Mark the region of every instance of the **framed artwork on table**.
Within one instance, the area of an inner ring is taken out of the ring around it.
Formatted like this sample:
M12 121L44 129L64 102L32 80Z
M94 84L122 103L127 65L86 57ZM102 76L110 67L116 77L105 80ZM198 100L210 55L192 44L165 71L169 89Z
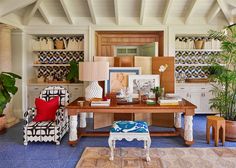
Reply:
M109 70L109 80L105 81L105 94L113 92L118 92L122 89L126 87L128 87L128 76L131 75L140 75L141 73L141 68L139 67L110 67Z
M155 95L151 92L151 88L153 88L157 86L160 86L160 79L159 75L129 75L129 83L128 85L131 93L133 93L133 97L136 98L138 97L139 90L143 96L145 94L151 96Z

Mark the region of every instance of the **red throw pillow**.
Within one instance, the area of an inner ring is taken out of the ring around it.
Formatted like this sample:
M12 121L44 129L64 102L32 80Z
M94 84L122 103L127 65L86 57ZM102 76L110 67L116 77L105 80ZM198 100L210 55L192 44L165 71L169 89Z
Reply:
M35 99L35 103L37 111L37 113L34 119L32 120L36 122L45 121L54 121L56 116L56 112L59 107L59 96L57 96L52 99L48 101L43 100L39 98L37 98Z

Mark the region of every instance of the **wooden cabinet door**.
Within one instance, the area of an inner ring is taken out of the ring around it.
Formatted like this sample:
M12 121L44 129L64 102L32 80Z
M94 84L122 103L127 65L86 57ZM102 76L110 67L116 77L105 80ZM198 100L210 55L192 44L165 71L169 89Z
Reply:
M46 87L48 86L40 86L34 85L36 86L28 86L28 105L29 109L31 107L35 107L35 98L39 98L40 94L41 91Z
M82 84L80 85L72 85L74 86L70 85L68 88L70 97L70 102L71 102L78 98L78 97L82 97L84 95L83 92L84 94L84 89Z

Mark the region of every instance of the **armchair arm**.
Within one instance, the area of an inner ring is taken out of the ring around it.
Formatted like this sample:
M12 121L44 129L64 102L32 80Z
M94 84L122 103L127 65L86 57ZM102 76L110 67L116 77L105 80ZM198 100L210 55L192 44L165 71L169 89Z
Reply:
M67 109L66 111L65 107L60 107L56 112L56 117L55 122L56 120L56 125L59 125L62 121L67 122L68 122L68 118Z
M24 116L25 124L26 126L35 116L36 112L36 108L29 108L28 110L24 112Z

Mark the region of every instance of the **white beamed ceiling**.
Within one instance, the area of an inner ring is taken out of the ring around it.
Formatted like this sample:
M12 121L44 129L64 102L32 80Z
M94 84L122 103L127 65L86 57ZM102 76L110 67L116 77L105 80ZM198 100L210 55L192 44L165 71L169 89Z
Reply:
M16 23L21 26L46 25L79 25L83 26L90 25L116 25L120 26L125 25L133 26L140 25L157 25L180 24L186 25L203 24L207 24L212 25L221 23L222 24L231 24L236 22L236 0L21 0L21 4L18 0L0 0L0 21L7 20L12 23Z

